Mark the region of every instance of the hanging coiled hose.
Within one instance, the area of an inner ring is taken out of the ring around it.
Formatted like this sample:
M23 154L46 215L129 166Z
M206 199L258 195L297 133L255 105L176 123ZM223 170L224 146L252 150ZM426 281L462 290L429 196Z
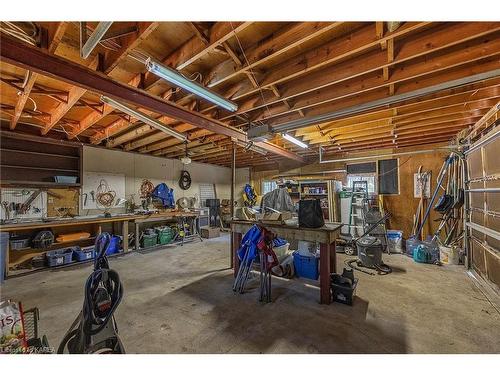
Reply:
M110 268L105 254L112 237L107 233L102 233L96 238L95 249L94 270L85 283L83 308L64 337L58 348L58 353L64 353L65 349L70 353L124 353L124 349L118 336L113 314L121 301L123 294L123 288L118 273ZM98 340L93 338L100 333ZM108 332L103 332L106 328Z

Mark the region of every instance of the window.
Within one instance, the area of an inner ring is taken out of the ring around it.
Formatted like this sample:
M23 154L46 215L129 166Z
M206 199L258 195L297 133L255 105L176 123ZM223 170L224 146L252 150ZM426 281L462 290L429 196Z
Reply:
M378 178L379 194L399 194L398 159L387 159L378 161Z
M262 184L262 195L264 195L276 189L277 187L277 185L275 181L263 181Z
M351 174L347 175L347 186L350 188L354 187L353 186L353 182L356 181L367 181L368 185L368 193L376 193L375 176L373 173L368 173L366 174Z

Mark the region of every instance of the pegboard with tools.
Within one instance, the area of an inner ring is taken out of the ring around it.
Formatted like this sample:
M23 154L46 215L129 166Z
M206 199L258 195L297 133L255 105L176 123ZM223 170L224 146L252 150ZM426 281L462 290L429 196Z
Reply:
M47 200L47 217L70 217L79 215L79 198L80 196L79 189L48 189Z
M1 208L0 219L5 220L34 219L47 217L47 192L36 188L4 188L0 190L0 196Z

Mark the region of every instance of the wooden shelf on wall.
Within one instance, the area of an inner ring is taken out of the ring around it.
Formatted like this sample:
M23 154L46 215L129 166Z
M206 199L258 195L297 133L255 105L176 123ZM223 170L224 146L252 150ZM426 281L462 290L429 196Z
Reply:
M2 145L0 152L1 185L13 187L20 186L61 187L80 187L82 177L82 146L77 143L52 140L40 137L28 136L6 131L2 131L0 135L2 139ZM77 177L77 183L56 183L53 178L57 175L61 175Z

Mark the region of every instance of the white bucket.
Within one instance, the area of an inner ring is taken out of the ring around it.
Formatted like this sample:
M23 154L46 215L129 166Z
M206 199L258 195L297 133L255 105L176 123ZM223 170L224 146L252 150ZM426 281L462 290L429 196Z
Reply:
M440 252L440 260L443 264L454 265L458 265L459 263L459 252L458 248L454 247L439 246Z

